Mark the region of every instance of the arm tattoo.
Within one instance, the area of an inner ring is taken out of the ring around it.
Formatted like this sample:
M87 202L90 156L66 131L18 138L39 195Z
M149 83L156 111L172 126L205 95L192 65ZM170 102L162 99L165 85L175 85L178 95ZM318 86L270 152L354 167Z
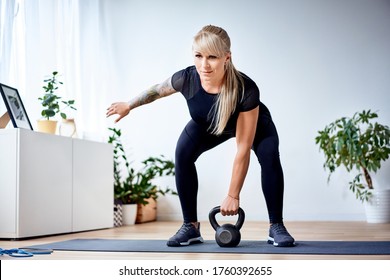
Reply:
M169 78L163 82L164 83L154 85L154 86L143 92L137 97L133 99L130 103L131 103L133 108L146 104L150 103L160 98L168 96L176 92L176 91L172 86Z
M160 98L159 94L156 89L157 85L152 86L152 87L141 94L138 100L138 104L139 106L150 103L154 101L159 98Z

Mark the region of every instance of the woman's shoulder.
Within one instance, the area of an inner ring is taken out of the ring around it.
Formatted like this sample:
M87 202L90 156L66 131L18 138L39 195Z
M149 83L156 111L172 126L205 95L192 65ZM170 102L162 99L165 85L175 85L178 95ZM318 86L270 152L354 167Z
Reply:
M190 79L191 79L197 75L196 69L195 66L189 66L185 68L175 72L172 76L172 80L173 82L181 80L179 81L183 82L187 80Z
M198 80L199 80L197 72L195 66L189 66L177 72L172 76L171 82L174 89L181 92L188 98L190 98L194 93L198 87L197 85L199 84Z
M179 73L182 75L195 75L197 73L196 70L195 66L193 65L191 65L176 72L176 74Z

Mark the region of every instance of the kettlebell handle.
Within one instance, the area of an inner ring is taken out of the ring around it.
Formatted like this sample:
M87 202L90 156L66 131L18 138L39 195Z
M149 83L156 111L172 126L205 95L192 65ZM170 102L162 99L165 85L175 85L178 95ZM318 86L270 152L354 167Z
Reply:
M209 219L210 223L214 229L215 231L220 226L216 220L216 214L220 213L220 206L215 206L209 213ZM241 229L245 219L245 213L241 207L239 207L238 212L238 218L236 223L235 226L238 230Z

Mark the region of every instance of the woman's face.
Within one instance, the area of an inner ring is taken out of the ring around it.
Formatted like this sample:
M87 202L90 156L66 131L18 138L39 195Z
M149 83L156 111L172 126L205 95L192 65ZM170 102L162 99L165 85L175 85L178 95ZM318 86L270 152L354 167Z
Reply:
M198 73L202 81L213 82L221 82L224 76L225 70L225 63L229 60L229 56L227 53L224 57L219 57L216 55L211 54L195 50L193 51L194 59L194 63Z

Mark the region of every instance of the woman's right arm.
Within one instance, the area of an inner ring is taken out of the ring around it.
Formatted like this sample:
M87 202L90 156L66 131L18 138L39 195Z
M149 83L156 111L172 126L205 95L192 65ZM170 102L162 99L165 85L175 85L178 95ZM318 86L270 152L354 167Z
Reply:
M115 120L115 123L119 121L124 117L128 115L131 110L143 105L150 103L160 98L165 97L177 92L173 87L171 83L171 78L168 79L161 83L155 85L144 91L140 94L128 102L118 102L112 103L110 107L107 108L106 117L116 114L120 116Z

